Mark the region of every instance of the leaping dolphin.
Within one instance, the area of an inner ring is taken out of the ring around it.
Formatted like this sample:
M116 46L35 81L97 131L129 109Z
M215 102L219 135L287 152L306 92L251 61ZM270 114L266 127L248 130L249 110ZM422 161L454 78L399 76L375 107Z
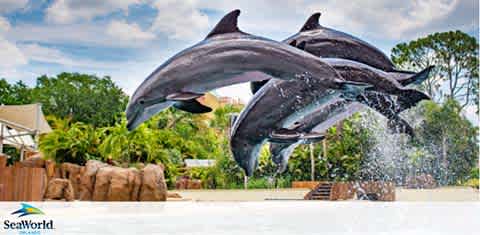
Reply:
M342 99L332 99L330 102L317 108L317 109L292 125L287 129L289 129L295 132L304 133L309 133L313 132L318 133L324 133L332 126L339 122L364 109L365 106L356 102L352 102ZM285 171L288 164L289 158L298 145L307 143L304 141L300 141L293 143L280 143L270 142L270 152L272 160L276 165L277 169L276 173L281 173Z
M267 141L281 143L294 143L321 139L322 136L317 133L305 132L289 129L285 129L319 107L337 99L342 98L364 102L364 96L357 96L335 95L339 92L328 89L320 84L311 84L298 79L289 81L272 79L258 91L240 114L233 126L230 141L232 152L237 163L246 171L247 175L253 174L260 147ZM414 89L405 88L393 78L391 74L358 62L341 59L325 59L326 62L341 74L344 79L373 85L373 90L385 93L397 95L399 103L404 107L410 107L425 99L430 99L427 95Z
M306 73L313 77L315 82L332 89L343 89L346 93L357 92L355 88L359 84L346 81L338 75L334 69L326 64L318 57L283 43L252 35L241 31L237 26L237 19L241 10L234 10L223 17L220 21L204 40L193 46L178 53L160 66L146 78L133 94L127 107L127 128L131 130L160 111L172 105L179 109L194 113L202 113L212 111L209 107L204 106L195 100L208 91L221 87L244 82L255 81L253 76L237 76L249 72L259 72L280 79L290 80L295 79L296 75Z
M401 71L396 69L392 61L380 50L367 42L349 34L320 25L319 20L321 13L313 13L307 20L298 33L297 33L282 41L287 44L293 44L305 43L304 50L314 55L325 58L339 58L357 61L388 72L395 72L409 74L414 74L414 72L406 71ZM253 93L268 81L256 81L251 83L251 88Z
M319 133L323 133L329 128L338 122L347 118L359 111L363 110L365 106L358 103L354 103L341 99L335 99L328 104L320 107L292 125L288 129L298 132L307 133L312 132ZM396 101L392 97L388 95L370 92L366 92L359 98L362 103L375 110L384 116L388 119L388 127L395 132L405 133L414 138L413 128L407 122L397 115L401 111L400 106L396 105ZM277 173L281 173L286 169L289 158L297 146L303 143L301 140L295 143L270 143L270 153L273 161L277 166ZM433 67L428 68L414 75L406 76L405 74L393 72L387 73L374 69L378 72L386 74L398 81L402 81L404 85L418 84L418 82L426 79ZM336 63L337 67L343 63ZM348 75L344 71L344 76ZM356 63L351 64L355 65Z

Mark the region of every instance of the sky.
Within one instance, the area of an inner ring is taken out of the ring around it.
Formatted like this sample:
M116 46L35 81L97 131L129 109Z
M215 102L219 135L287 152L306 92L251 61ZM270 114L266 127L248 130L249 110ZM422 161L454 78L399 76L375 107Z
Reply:
M396 44L409 41L432 33L453 30L462 30L478 39L479 29L478 0L405 0L401 1L381 0L365 0L361 1L343 0L255 0L233 1L188 0L0 0L0 78L5 78L11 82L21 80L33 86L38 76L45 75L53 76L61 72L78 72L111 77L127 94L131 94L140 83L156 68L177 52L202 40L223 15L234 9L241 9L242 13L239 18L239 27L242 31L276 40L282 40L297 32L308 17L315 12L321 12L320 24L355 35L376 46L389 55L391 50ZM216 90L215 94L241 98L245 103L250 97L248 83Z

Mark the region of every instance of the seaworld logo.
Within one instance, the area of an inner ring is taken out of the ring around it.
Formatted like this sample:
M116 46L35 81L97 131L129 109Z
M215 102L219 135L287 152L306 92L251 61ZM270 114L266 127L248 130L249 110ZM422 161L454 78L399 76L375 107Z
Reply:
M44 219L40 221L32 220L24 220L16 221L4 220L3 222L4 224L3 229L8 230L16 230L20 232L20 234L40 234L40 230L53 230L54 228L53 220L46 220ZM21 203L22 208L11 213L11 215L18 215L18 218L29 215L44 215L43 211L35 207L25 203Z
M22 208L18 210L11 213L12 215L16 214L20 214L19 215L18 217L22 217L27 215L40 214L44 214L41 210L28 204L24 203L22 203Z

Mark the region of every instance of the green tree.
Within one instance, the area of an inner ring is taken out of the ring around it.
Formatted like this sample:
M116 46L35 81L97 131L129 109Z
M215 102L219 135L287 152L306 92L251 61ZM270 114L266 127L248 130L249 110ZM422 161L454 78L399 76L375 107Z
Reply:
M461 108L460 104L455 100L451 99L447 99L443 105L439 105L433 102L426 102L420 107L425 119L417 132L419 137L420 144L436 157L433 165L431 174L435 176L442 184L454 184L468 179L470 172L478 163L478 128L473 126L460 112Z
M83 122L98 127L113 125L118 120L125 109L128 98L119 87L114 84L112 80L108 77L99 78L93 75L89 75L74 73L62 73L54 77L43 76L38 78L36 86L33 91L33 95L34 101L42 103L44 113L48 115L53 115L60 118L69 118L74 122Z
M21 81L19 81L13 84L9 84L5 79L0 79L0 104L9 105L29 104L33 102L32 96L32 92L30 88L24 83Z
M57 119L55 117L53 120L54 131L41 137L40 146L39 144L40 149L45 156L58 162L69 162L83 165L87 161L93 159L100 159L101 157L98 151L98 147L102 139L101 133L90 125L79 122L71 124L68 120Z
M405 43L400 43L393 48L391 57L395 64L404 69L419 70L431 65L435 65L436 67L429 78L422 86L425 91L437 101L442 100L446 97L453 98L460 102L461 109L468 105L477 105L477 113L478 109L479 94L478 91L479 80L478 67L478 41L473 37L460 31L448 31L450 32L435 33L422 38Z
M362 163L362 158L368 153L369 149L372 144L369 137L369 131L360 125L361 117L359 113L347 119L340 124L329 129L326 134L327 150L326 148L327 156L323 156L324 150L321 142L314 145L314 155L318 156L315 162L315 178L318 180L354 180L358 178L360 173L359 171ZM292 155L288 165L288 172L283 176L293 180L310 180L310 155L308 145L298 146Z

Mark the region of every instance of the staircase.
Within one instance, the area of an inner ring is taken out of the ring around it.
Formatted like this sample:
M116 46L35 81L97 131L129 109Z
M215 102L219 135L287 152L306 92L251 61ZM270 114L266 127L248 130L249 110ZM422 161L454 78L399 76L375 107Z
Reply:
M330 200L330 196L332 187L332 183L328 182L320 182L317 186L308 193L305 195L304 199L307 200Z

